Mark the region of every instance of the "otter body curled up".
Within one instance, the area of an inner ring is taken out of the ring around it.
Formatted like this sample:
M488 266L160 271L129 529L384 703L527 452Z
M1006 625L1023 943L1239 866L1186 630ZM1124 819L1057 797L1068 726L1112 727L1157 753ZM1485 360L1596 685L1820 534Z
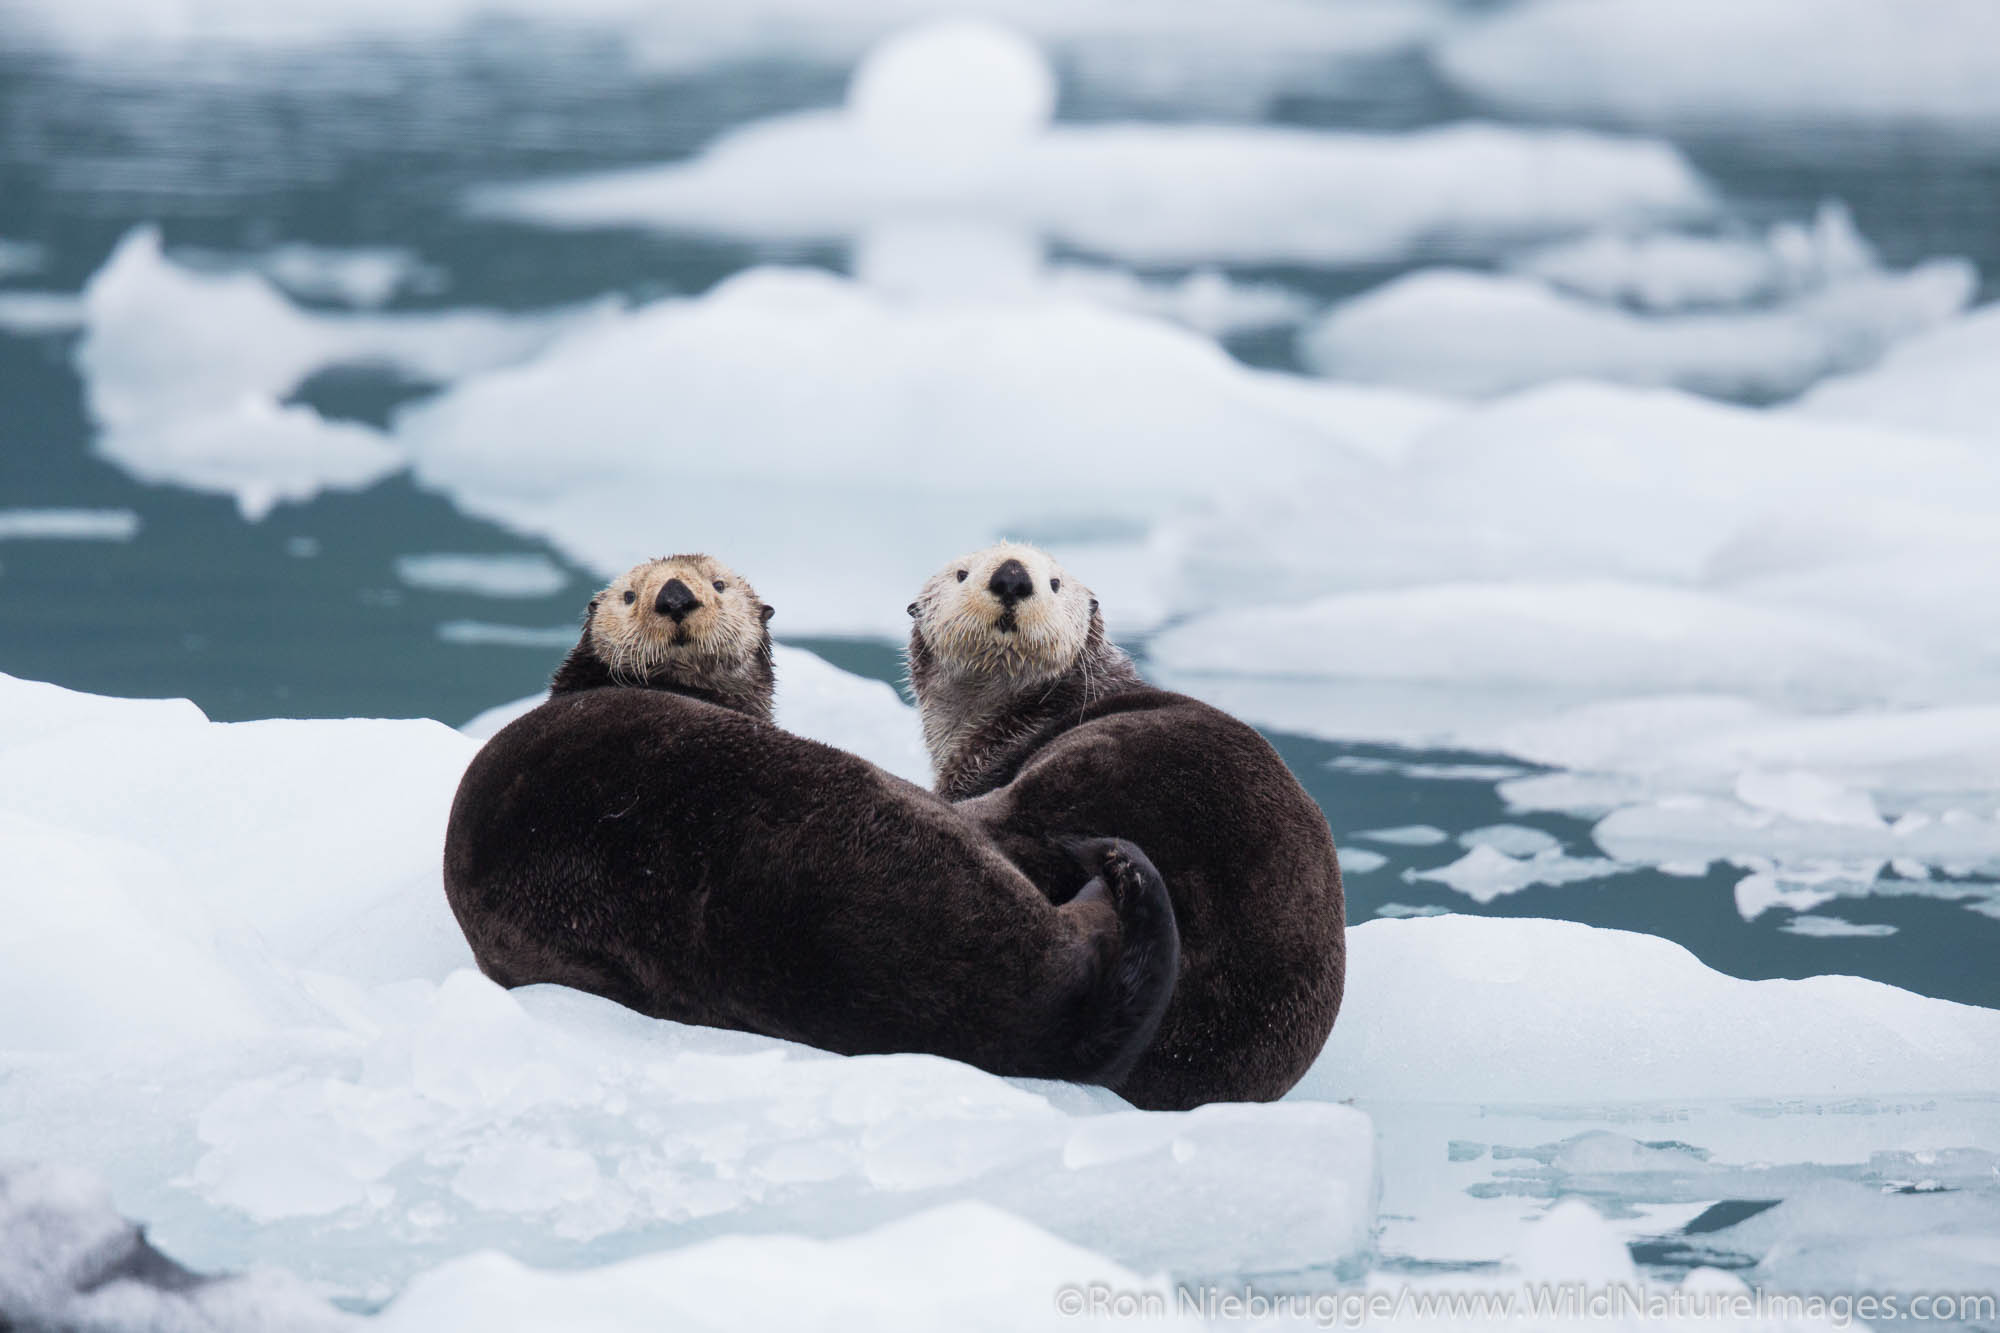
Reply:
M1042 551L1003 543L953 563L931 579L911 607L909 663L941 794L958 802L1056 902L1065 902L1083 881L1059 850L1064 835L1084 827L1143 845L1170 887L1181 938L1181 977L1154 1044L1116 1090L1140 1107L1178 1110L1212 1101L1277 1099L1298 1082L1321 1050L1337 1015L1344 985L1344 901L1335 848L1324 816L1268 743L1251 728L1200 701L1146 686L1125 654L1107 640L1095 598Z
M707 557L673 557L636 568L601 593L548 701L495 735L466 771L450 818L445 859L446 892L483 971L506 986L552 981L591 991L658 1018L764 1033L843 1053L926 1052L963 1060L998 1073L1097 1082L1121 1080L1155 1031L1177 976L1177 937L1164 885L1138 848L1102 838L1073 846L1091 884L1075 901L1057 908L960 814L939 799L844 752L783 732L768 722L772 681L765 609L742 579Z

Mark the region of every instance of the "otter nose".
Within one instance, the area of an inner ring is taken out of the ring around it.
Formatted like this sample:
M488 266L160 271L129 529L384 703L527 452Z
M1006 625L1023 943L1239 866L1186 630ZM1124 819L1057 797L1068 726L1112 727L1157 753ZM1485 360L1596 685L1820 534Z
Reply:
M655 610L678 623L700 604L698 599L682 581L677 578L669 580L660 590L655 601Z
M1014 604L1033 595L1034 583L1020 560L1010 558L1001 564L988 579L988 589L998 597L1004 605L1011 608Z

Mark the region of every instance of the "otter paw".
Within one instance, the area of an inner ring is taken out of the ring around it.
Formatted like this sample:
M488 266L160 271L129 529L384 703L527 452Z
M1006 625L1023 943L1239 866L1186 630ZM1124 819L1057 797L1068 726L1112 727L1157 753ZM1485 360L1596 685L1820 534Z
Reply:
M1099 864L1099 871L1114 901L1122 906L1145 889L1145 877L1135 862L1121 849L1114 847L1104 853Z

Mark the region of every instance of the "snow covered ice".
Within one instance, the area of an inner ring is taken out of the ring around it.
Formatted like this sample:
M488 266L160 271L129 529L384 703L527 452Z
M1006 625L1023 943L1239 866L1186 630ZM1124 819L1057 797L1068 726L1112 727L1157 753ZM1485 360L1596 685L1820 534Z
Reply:
M636 1294L671 1286L696 1320L729 1289L712 1275L782 1261L875 1273L923 1236L1017 1254L1022 1267L969 1288L900 1278L843 1285L853 1301L907 1288L914 1320L984 1301L1023 1311L1062 1281L1212 1279L1285 1271L1354 1279L1379 1251L1377 1145L1391 1164L1454 1115L1452 1136L1557 1132L1544 1121L1479 1118L1493 1103L1685 1105L1711 1155L1686 1159L1675 1197L1706 1198L1728 1163L1777 1140L1761 1098L1882 1100L1792 1152L1786 1180L1856 1179L1833 1166L1921 1139L1968 1152L1990 1119L2000 1015L1849 978L1750 983L1719 976L1667 941L1559 922L1440 918L1369 923L1352 931L1350 998L1327 1053L1285 1103L1137 1113L1103 1092L999 1079L928 1056L841 1058L769 1039L656 1022L560 987L504 992L471 970L436 879L445 804L476 741L427 721L211 723L186 702L100 699L12 679L0 682L0 791L16 873L4 882L9 920L0 1155L88 1169L172 1259L202 1273L281 1269L398 1327L445 1327L506 1302L612 1313ZM801 685L780 716L805 731L890 738L911 712L889 692L790 650L780 678ZM1535 1210L1519 1197L1477 1192L1388 1210L1393 1253L1456 1255L1469 1232L1512 1237ZM1653 1158L1596 1152L1590 1168L1624 1189L1659 1190ZM1522 830L1468 834L1474 852L1542 854ZM1630 1121L1565 1111L1602 1138ZM783 1283L758 1297L786 1310L806 1293ZM1774 1256L1803 1222L1765 1222Z

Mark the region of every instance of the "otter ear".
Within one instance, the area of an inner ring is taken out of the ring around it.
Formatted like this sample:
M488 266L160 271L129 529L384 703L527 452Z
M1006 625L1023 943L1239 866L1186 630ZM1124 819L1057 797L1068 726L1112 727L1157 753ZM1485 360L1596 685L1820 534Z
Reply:
M1092 597L1089 602L1089 612L1092 616L1096 616L1099 612L1099 604L1096 598Z
M762 621L767 622L775 615L775 608L768 604L762 604L760 616Z
M919 602L912 601L906 608L908 615L914 619L919 615Z
M594 596L588 604L586 610L585 617L586 621L593 617L599 606L600 598Z

